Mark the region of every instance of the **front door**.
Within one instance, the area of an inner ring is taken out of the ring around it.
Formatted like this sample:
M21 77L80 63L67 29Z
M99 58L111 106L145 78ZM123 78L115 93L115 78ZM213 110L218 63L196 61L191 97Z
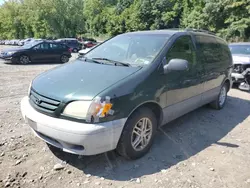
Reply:
M201 104L201 95L203 91L203 81L201 78L204 72L203 65L197 58L196 49L193 41L191 35L185 35L178 38L177 39L169 50L166 55L166 59L165 63L167 64L171 59L183 59L189 61L189 66L188 70L184 71L172 71L164 75L165 85L165 91L166 102L164 110L164 124L200 106Z

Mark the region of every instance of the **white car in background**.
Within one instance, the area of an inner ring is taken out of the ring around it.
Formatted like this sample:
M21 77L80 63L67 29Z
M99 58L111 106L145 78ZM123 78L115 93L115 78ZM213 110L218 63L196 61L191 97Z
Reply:
M92 48L88 48L80 50L78 53L79 57L82 56L83 56L89 51L93 48L92 46Z

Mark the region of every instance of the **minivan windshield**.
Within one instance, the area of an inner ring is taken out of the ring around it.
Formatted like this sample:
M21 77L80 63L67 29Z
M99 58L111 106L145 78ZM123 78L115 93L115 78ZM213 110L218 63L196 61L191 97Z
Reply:
M161 50L170 37L170 35L162 34L126 34L124 35L119 35L101 44L86 54L85 57L86 59L107 60L111 60L132 66L144 66L150 64Z
M250 55L250 45L230 45L230 49L232 54L237 54Z

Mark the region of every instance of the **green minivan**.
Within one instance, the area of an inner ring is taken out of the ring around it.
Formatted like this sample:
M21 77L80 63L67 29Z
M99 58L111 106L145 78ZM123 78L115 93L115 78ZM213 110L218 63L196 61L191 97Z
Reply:
M170 30L142 31L126 33L114 37L93 48L83 56L70 63L65 64L43 73L35 78L30 85L28 96L22 99L21 106L22 115L31 128L34 134L49 144L66 152L81 155L93 155L116 149L119 154L129 159L137 159L146 154L150 148L158 128L175 119L206 104L210 104L216 109L222 109L226 102L228 92L231 87L232 57L227 43L220 38L208 32L188 29L190 30Z

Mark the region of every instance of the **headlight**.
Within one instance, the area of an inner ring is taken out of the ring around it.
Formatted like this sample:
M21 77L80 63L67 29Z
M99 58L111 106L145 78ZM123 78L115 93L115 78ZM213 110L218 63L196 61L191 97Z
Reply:
M68 104L64 110L63 113L65 115L77 118L85 119L88 122L98 122L100 117L101 118L108 116L106 115L111 115L115 112L110 108L112 108L112 104L110 102L110 98L108 97L105 98L105 100L101 100L101 98L97 97L95 100L91 101L75 101Z
M7 52L7 55L12 55L16 52L14 51L10 51L12 52Z

